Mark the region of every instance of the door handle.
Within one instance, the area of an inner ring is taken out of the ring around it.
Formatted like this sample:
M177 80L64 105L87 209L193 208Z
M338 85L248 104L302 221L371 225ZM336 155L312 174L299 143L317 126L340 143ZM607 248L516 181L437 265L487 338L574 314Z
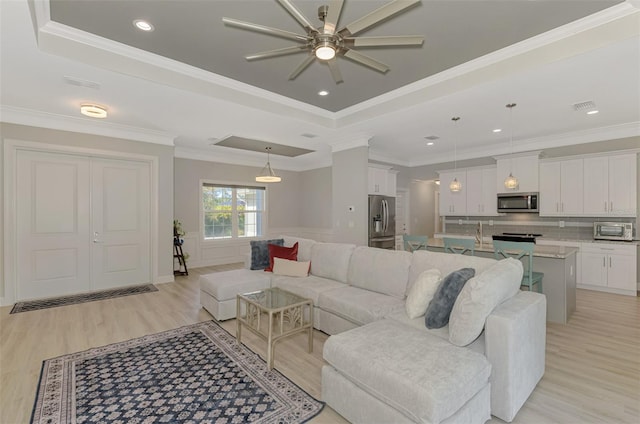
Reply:
M611 269L612 265L612 259L610 255L609 257L609 266Z

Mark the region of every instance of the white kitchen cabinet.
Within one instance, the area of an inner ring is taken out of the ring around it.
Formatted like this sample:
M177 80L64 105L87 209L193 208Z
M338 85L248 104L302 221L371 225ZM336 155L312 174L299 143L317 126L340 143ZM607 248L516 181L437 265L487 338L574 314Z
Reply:
M637 245L630 245L599 243L581 243L581 269L579 287L584 288L611 292L636 296L637 288Z
M539 167L540 213L541 216L579 216L583 214L583 159L568 160L548 162L541 162Z
M621 155L590 157L584 159L584 186L583 190L584 208L584 214L590 216L606 216L635 217L637 212L637 161L636 154L625 154Z
M440 197L439 212L440 216L460 216L467 215L467 190L466 171L462 170L458 170L456 171L448 171L440 173ZM457 192L451 192L449 186L455 177L462 185L462 189Z
M539 178L538 153L532 155L509 157L501 157L497 159L497 172L496 185L497 193L524 192L539 192ZM504 182L511 172L518 181L518 187L513 190L505 189Z
M495 182L497 173L496 168L484 168L480 169L466 169L466 203L467 215L480 216L497 216L497 195Z
M369 194L375 194L396 197L396 184L397 176L396 172L388 169L369 166L368 169L368 190Z

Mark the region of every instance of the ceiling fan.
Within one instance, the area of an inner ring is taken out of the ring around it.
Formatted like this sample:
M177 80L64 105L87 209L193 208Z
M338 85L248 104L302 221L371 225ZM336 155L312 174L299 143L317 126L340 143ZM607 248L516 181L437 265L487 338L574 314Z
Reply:
M330 0L329 5L320 6L318 10L318 18L325 24L317 28L310 22L290 0L277 0L306 31L305 35L252 23L224 17L223 22L228 25L296 41L299 45L257 53L244 57L249 61L305 52L309 55L293 71L289 76L289 80L293 80L301 74L316 58L327 65L336 84L344 81L337 63L337 57L342 56L360 64L385 74L389 70L389 66L369 56L354 50L355 47L417 46L424 44L424 37L415 35L409 36L387 36L353 37L358 34L417 4L421 0L394 0L338 30L338 22L345 0Z

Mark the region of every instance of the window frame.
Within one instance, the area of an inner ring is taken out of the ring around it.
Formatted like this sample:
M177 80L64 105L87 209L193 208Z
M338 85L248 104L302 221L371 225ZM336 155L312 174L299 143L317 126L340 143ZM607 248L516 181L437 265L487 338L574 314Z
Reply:
M268 185L257 183L234 182L215 180L201 179L199 183L198 193L199 199L199 238L202 244L214 244L233 243L260 239L264 238L268 231L268 206L269 192ZM232 233L231 237L223 238L205 238L204 220L205 216L203 196L203 188L206 186L229 187L234 189L234 195L237 188L249 188L264 189L264 208L262 211L262 235L256 236L238 237L239 228L239 222L237 209L236 196L233 197L232 206Z

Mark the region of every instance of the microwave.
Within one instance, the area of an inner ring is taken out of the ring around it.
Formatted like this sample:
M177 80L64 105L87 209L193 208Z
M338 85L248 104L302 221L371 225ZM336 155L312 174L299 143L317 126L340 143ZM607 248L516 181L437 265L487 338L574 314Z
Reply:
M531 193L502 193L497 195L497 208L498 212L539 212L538 193Z
M594 222L594 239L599 240L610 240L633 241L633 223L617 222Z

